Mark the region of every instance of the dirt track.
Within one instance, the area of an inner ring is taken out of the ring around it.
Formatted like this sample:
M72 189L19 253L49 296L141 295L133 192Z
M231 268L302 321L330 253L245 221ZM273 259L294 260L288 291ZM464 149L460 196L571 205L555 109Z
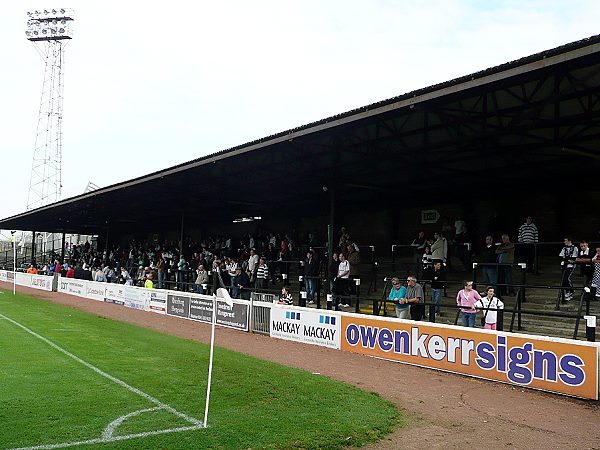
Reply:
M409 427L396 431L379 443L366 447L372 449L426 448L525 448L529 449L572 448L600 449L600 403L588 402L440 372L328 349L273 339L266 336L251 334L220 328L216 336L216 344L249 355L328 376L380 394L417 419ZM58 293L41 291L19 287L18 291L74 307L102 316L206 343L210 337L210 326L201 323L129 309L117 305L93 301ZM0 283L3 288L12 289L12 285Z

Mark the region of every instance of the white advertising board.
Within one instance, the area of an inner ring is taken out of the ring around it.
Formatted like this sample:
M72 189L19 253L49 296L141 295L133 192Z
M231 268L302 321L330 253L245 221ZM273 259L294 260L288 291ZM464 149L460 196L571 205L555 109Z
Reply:
M69 294L76 295L82 297L86 297L86 286L87 282L83 280L73 279L61 277L58 282L58 292L61 292Z
M107 283L88 281L86 283L86 298L98 301L104 301L105 296L105 292Z
M131 308L142 310L147 310L149 299L149 289L145 289L132 286L123 285L124 301L124 305Z
M158 290L152 290L149 294L148 310L155 313L160 314L166 314L167 292Z
M341 319L339 314L335 312L322 310L316 311L306 308L292 308L280 305L273 305L271 311L270 336L276 338L339 349L341 341L340 337L341 327L340 323Z

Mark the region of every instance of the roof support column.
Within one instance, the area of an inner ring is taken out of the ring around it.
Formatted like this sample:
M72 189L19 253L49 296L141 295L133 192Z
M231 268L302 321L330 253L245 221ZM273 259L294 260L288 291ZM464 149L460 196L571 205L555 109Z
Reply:
M33 231L32 234L32 247L31 264L36 264L36 231Z
M327 249L328 259L326 263L326 267L327 269L332 262L332 258L334 245L333 240L334 240L335 214L335 191L331 186L327 189L329 193L330 213L328 228L328 247ZM329 270L327 270L328 285L331 289L332 281L330 273L329 275Z
M61 243L61 264L64 264L65 252L65 233L63 230L62 234Z
M183 250L184 230L184 217L185 215L183 211L181 214L181 218L180 237L180 243L179 250L180 258L183 257Z
M110 228L108 222L107 225L105 240L105 260L106 264L108 264L109 258L109 230Z

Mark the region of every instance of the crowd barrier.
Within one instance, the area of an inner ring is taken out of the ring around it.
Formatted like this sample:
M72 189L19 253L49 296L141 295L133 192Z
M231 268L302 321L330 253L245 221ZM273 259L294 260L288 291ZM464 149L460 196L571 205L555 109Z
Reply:
M252 294L250 301L235 299L232 307L223 302L217 301L217 321L219 325L245 331L267 333L274 338L315 345L468 376L582 398L598 400L599 382L599 343L529 335L413 321L275 304L270 294ZM51 290L54 282L54 290L96 301L103 301L150 312L210 323L214 300L212 296L79 280L22 274L17 274L16 284L39 289ZM0 271L0 281L12 281L12 272Z

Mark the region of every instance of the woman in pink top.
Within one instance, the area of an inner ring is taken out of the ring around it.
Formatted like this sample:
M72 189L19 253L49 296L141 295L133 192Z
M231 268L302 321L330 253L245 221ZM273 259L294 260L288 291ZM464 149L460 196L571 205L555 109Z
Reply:
M482 298L477 291L473 290L473 281L464 281L464 288L458 292L456 300L457 306L461 307L463 322L464 327L474 327L477 314L477 311L473 307L476 302Z

